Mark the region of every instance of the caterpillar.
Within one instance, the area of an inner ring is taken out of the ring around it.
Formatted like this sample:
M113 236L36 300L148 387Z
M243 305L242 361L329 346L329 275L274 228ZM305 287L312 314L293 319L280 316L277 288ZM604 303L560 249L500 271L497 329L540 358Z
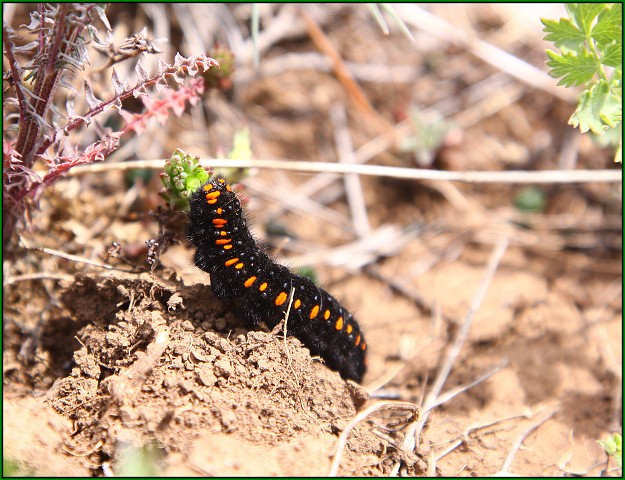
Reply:
M241 204L230 184L222 177L216 177L195 191L190 200L188 238L197 249L194 260L196 266L210 275L212 292L221 301L235 301L240 305L245 326L250 329L257 329L262 321L270 328L275 327L285 316L290 303L287 332L296 337L315 355L319 355L331 369L338 371L343 378L360 382L366 370L366 343L363 334L354 318L332 295L315 285L311 280L293 273L286 267L277 263L260 249L249 230Z

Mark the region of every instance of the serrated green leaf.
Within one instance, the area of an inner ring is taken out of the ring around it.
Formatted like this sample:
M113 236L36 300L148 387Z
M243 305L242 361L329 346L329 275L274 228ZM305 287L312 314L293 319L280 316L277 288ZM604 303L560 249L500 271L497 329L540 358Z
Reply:
M589 36L591 32L593 22L602 11L606 8L606 4L594 3L572 3L565 5L567 11L575 24L584 34Z
M603 49L603 55L601 58L601 62L605 65L607 65L618 69L622 69L622 44L614 42Z
M582 133L589 131L601 136L608 127L614 127L622 120L622 105L619 97L611 93L606 82L602 80L581 94L580 101L576 110L569 120L569 124L579 128Z
M550 50L546 50L547 55L551 60L546 64L553 69L548 73L555 78L561 78L557 85L574 86L581 85L592 80L597 68L596 59L590 53L583 51L578 55L570 53L558 54Z
M603 134L605 127L597 116L596 117L589 102L590 92L587 90L581 94L577 109L570 118L568 124L576 128L579 126L581 132L584 133L590 130L599 135Z
M609 148L614 149L618 147L618 145L622 143L622 127L620 123L613 128L609 128L604 131L603 135L596 135L591 132L591 135L594 142L602 148Z
M572 24L571 20L562 18L558 21L541 18L541 21L545 27L543 31L548 34L543 39L553 42L555 46L561 49L565 52L570 51L579 52L583 49L586 38L579 28Z
M621 45L622 39L622 4L612 4L611 6L602 11L595 26L592 29L591 37L601 46L608 44L615 41Z
M616 128L622 120L622 103L618 97L614 95L608 95L599 114L602 122L612 128Z

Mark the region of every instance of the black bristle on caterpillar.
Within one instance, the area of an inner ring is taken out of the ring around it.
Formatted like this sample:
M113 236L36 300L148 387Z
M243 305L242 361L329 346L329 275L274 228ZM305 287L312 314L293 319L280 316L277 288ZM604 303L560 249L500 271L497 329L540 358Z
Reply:
M210 274L212 290L217 298L223 301L240 300L245 326L254 330L263 321L272 329L285 317L292 288L294 292L288 322L287 332L296 337L315 355L321 356L329 367L339 372L343 378L360 382L366 370L366 343L357 323L350 313L331 295L306 278L293 273L287 268L277 263L261 251L250 232L239 200L225 178L217 177L194 192L190 201L189 222L189 239L197 248L195 259L196 266Z

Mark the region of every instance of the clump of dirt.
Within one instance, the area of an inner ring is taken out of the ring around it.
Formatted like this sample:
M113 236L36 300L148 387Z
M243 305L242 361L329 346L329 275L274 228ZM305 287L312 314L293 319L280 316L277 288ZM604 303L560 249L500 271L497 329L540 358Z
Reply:
M66 286L61 298L77 322L85 323L76 336L80 346L73 354L74 366L68 375L58 380L46 396L47 403L73 422L73 432L60 433L67 453L84 458L83 469L91 468L104 460L117 458L122 446L155 443L163 454L162 467L167 469L172 457L175 465L194 465L201 471L218 473L217 465L200 461L204 453L233 444L240 455L235 456L243 466L248 455L257 456L260 446L280 446L283 452L293 448L293 455L312 449L325 451L326 464L284 463L272 458L255 466L254 474L326 474L335 439L368 396L360 386L346 382L310 355L297 339L260 331L247 331L237 327L238 322L211 293L207 286L199 285L188 287L177 281L160 279L148 273L138 274L114 273L106 276L78 275L76 281ZM370 452L372 457L379 458L380 440L365 430L357 429L347 445L347 464L351 474L365 473L349 461L349 452ZM377 468L368 465L367 469L371 474ZM384 473L380 464L377 474Z

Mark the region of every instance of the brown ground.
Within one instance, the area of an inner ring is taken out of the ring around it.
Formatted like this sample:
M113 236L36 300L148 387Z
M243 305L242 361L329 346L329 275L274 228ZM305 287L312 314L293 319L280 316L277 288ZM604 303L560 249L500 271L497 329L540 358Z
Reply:
M349 209L342 177L330 177L323 188L308 196L306 184L317 177L272 171L248 171L243 192L256 232L286 264L313 265L322 284L351 308L365 330L370 348L369 371L362 387L345 382L295 340L273 332L245 330L230 307L213 298L207 276L192 266L192 250L182 244L168 249L155 272L131 273L129 265L104 255L113 240L122 243L122 256L145 268L145 240L158 236L158 226L149 212L158 206L157 181L128 189L120 172L67 177L48 189L13 255L4 257L3 324L3 454L25 471L43 475L100 475L123 471L127 451L151 456L147 466L162 475L327 475L342 432L355 423L342 452L338 475L492 475L502 471L523 476L576 474L599 475L605 467L605 455L595 441L622 429L622 187L609 184L551 185L540 187L548 200L544 212L524 215L513 204L523 186L454 184L360 177L374 247L364 256ZM456 125L421 166L447 170L615 168L609 154L565 125L573 106L546 92L514 80L458 47L416 29L416 46L396 32L384 38L364 7L334 5L332 15L318 20L342 58L390 75L379 66L413 66L415 78L407 82L357 80L380 116L393 125L409 115L408 104L436 111ZM349 96L329 70L291 68L283 57L283 71L252 76L251 69L239 68L234 95L208 94L204 106L208 124L201 133L190 114L138 138L131 159L165 157L176 147L201 156L229 149L232 132L248 124L255 156L337 162L335 133L342 125L329 111ZM541 68L544 62L538 16L560 14L532 13L528 22L520 5L468 7L431 6L434 13ZM261 66L283 55L317 51L297 21L288 35L261 53ZM406 402L425 406L460 335L458 352L414 449L408 449L417 419ZM355 150L381 134L375 119L347 103L348 129ZM109 16L116 29L136 31L149 22L140 7L135 17L113 6ZM370 163L415 167L414 156L389 147ZM107 269L25 248L46 247L116 267ZM483 302L467 317L486 273L494 273ZM500 263L488 267L490 257L504 238L508 243ZM378 402L389 404L363 420L354 416ZM266 226L286 228L293 237L268 236ZM240 25L248 25L249 11L233 5ZM273 6L286 15L290 6Z

